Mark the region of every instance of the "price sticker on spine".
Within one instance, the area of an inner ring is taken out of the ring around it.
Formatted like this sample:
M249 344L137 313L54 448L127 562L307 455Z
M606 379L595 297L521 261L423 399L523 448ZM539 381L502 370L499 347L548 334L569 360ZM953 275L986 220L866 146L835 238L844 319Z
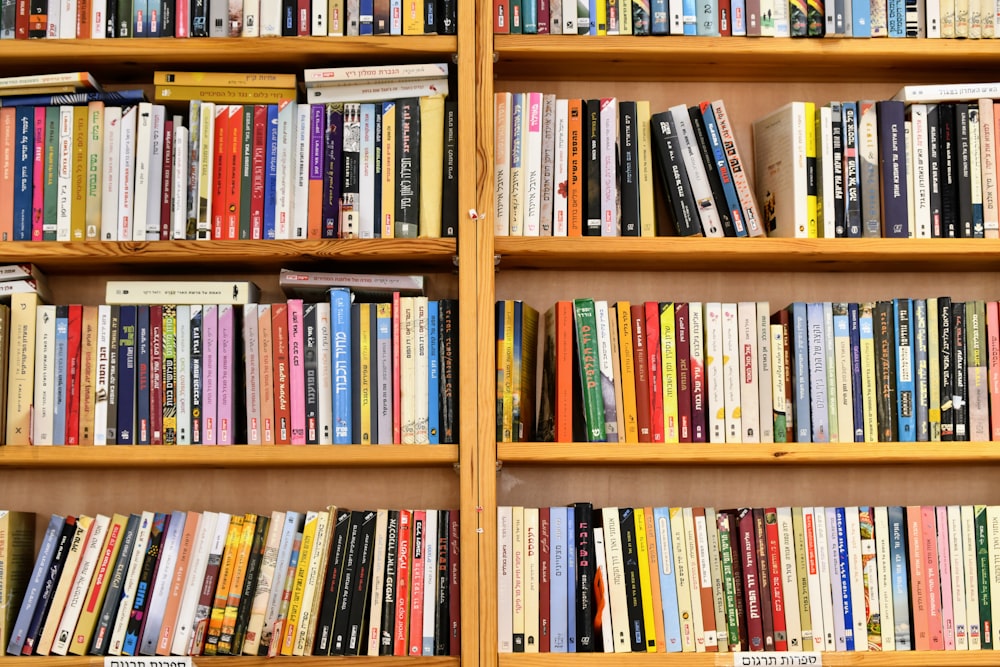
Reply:
M104 667L196 667L191 657L105 657L104 662Z
M731 654L733 659L731 664L735 667L822 667L822 653L818 652L786 653L742 652L735 652Z

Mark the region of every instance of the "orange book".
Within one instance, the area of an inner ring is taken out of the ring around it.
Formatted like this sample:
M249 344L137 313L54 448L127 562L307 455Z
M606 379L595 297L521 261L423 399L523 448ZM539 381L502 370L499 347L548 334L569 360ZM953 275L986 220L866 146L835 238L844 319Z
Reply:
M325 116L324 105L320 104L310 106L310 135L308 171L308 202L307 225L307 239L322 239L323 167L325 140Z
M236 625L239 606L243 590L249 558L257 521L257 515L252 513L246 513L243 518L242 530L239 540L234 563L234 570L227 598L217 651L218 655L228 655L233 654L234 647L233 642L236 631ZM236 648L236 655L242 651L242 645Z
M178 613L180 604L185 588L186 580L192 557L192 552L201 517L200 513L188 510L186 517L180 543L173 577L170 583L170 590L156 647L156 655L169 656L178 622Z
M0 109L0 241L6 241L13 240L13 203L14 181L14 159L16 110L12 107Z
M203 655L209 656L218 654L218 647L229 593L235 573L235 569L244 520L243 515L233 515L231 518L219 573L203 651Z
M94 427L96 392L97 352L98 306L83 306L81 349L79 445L94 445Z
M700 573L704 570L708 570L708 564L702 563L702 556L708 554L708 538L704 507L692 507L692 514L694 521L694 530L697 546L698 567L691 575L694 580L699 582L698 587L700 591L702 617L704 626L705 648L707 652L718 652L714 606L714 598L712 588L711 579L706 583ZM780 578L780 569L778 574Z
M241 187L243 142L244 106L239 104L229 105L228 126L229 138L226 145L227 155L227 180L225 184L226 199L225 238L229 240L235 240L239 238L239 231L241 211Z
M261 415L261 445L275 445L274 423L273 351L271 309L271 304L258 304L258 341L260 378L259 383Z
M653 609L657 652L666 652L665 629L662 605L659 572L660 560L658 555L653 506L643 508L648 557L650 570L649 583Z
M924 571L926 575L927 583L926 589L928 602L927 609L928 635L930 650L945 650L943 635L940 570L938 561L937 544L937 530L936 511L934 506L921 506L921 539L923 543L923 552L925 564Z
M573 442L573 344L574 338L573 315L573 304L569 301L559 301L553 306L555 323L555 379L554 442Z
M624 428L619 440L629 443L639 443L639 436L636 395L634 351L632 332L631 305L628 301L619 301L615 306L616 325L618 329L619 351L620 360L614 360L620 369L622 389L622 406L618 409L622 412Z
M287 303L274 303L271 307L271 323L273 366L274 439L276 444L290 444L290 421L291 413L290 400Z
M922 514L920 506L906 506L906 515L910 584L911 590L910 601L912 613L912 628L914 640L914 649L920 651L930 650L926 562L924 552L924 546L925 542L922 536Z
M584 181L583 108L583 101L579 99L570 99L568 103L569 120L568 124L569 146L568 187L568 236L582 236L583 230L584 204Z
M215 108L214 130L213 163L213 182L209 185L212 189L211 232L213 240L225 239L227 199L227 185L230 178L228 154L231 135L229 131L229 112L228 105L218 104Z

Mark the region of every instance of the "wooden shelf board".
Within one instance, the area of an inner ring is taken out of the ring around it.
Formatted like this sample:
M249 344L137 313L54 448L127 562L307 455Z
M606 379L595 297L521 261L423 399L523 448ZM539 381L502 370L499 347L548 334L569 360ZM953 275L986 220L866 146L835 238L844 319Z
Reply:
M339 656L323 657L319 656L270 658L251 656L223 656L207 657L195 656L190 659L198 667L220 667L236 665L240 667L273 667L275 660L289 667L319 667L332 664L359 664L368 667L384 667L404 665L418 667L459 667L460 657L352 657ZM33 667L105 667L105 657L33 656L29 658L15 657L0 657L0 667L16 667L30 661ZM163 658L163 664L169 664L170 660Z
M550 654L499 654L499 667L574 667L583 666L604 667L644 665L653 665L689 667L732 667L734 663L733 655L725 653L670 654L664 653L627 654ZM998 664L997 656L990 651L891 652L822 653L823 666L904 667L994 666ZM778 657L779 653L762 653L754 655Z
M445 467L458 463L458 445L389 445L385 446L331 445L323 446L138 446L76 447L9 446L0 447L0 468L63 469L109 468L118 469L163 468L186 469L213 468L236 469L386 467Z
M942 443L858 443L814 444L810 443L764 444L649 444L591 443L497 443L497 460L505 464L532 465L562 464L575 465L691 465L695 466L764 465L815 465L830 464L853 465L871 464L916 465L973 464L1000 465L1000 443L982 442Z
M498 35L494 37L495 75L502 79L631 80L788 81L888 81L905 82L994 81L1000 52L988 41L909 39L789 39L682 37L598 37L551 35Z
M495 252L500 256L499 269L545 269L552 270L585 269L648 271L757 271L824 272L949 271L969 272L997 270L1000 266L1000 240L970 239L864 239L704 238L678 237L641 238L551 237L532 238L516 237L496 237L494 241Z
M294 265L307 267L321 261L356 264L379 264L392 263L406 267L452 271L456 245L455 239L363 239L232 241L163 241L60 243L0 242L0 264L32 262L51 274L79 273L124 274L137 271L168 267L205 269L222 267L233 268L252 266L254 270L267 271Z
M234 38L211 38L93 39L63 40L59 39L13 40L0 42L0 60L8 70L44 73L77 68L91 71L103 82L121 82L140 74L142 81L151 82L151 69L292 72L305 68L354 63L386 63L433 59L441 61L449 60L457 50L456 36L421 36Z

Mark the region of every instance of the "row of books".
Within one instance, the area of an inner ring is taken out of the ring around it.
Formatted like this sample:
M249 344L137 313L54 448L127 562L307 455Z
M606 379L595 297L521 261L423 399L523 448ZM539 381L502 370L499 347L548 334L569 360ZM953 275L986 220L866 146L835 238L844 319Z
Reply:
M146 102L123 106L93 102L83 106L21 106L0 109L0 154L14 166L0 177L0 239L46 241L209 239L263 239L433 237L457 233L457 107L438 95L376 103L300 104L287 100L277 104L220 104L192 100L186 125L183 115L171 115L163 105Z
M499 651L509 652L941 651L995 649L1000 636L993 618L1000 618L1000 507L979 505L919 506L774 507L716 510L710 507L594 507L582 501L568 507L498 506L498 587Z
M937 297L925 299L900 298L866 303L796 302L773 313L768 302L610 302L585 298L558 302L543 315L544 354L536 436L532 432L538 316L528 304L507 301L516 309L511 328L497 312L497 441L656 442L679 443L991 441L1000 439L1000 312L998 303Z
M10 358L6 444L62 445L401 444L452 444L456 443L457 305L453 300L431 300L424 296L390 296L389 303L354 303L349 289L334 288L320 304L291 298L286 303L258 304L251 291L243 305L183 301L183 283L153 293L126 282L129 293L121 297L109 282L109 305L44 305L36 294L14 294L9 316Z
M169 37L247 37L407 35L455 34L457 26L457 3L451 0L277 0L28 0L24 2L5 3L0 14L0 39L56 38L63 39Z
M720 100L689 107L682 105L651 115L649 101L619 101L615 98L565 99L538 92L513 93L495 93L495 234L499 236L653 236L657 235L758 236L765 234L755 196L745 173L724 103ZM657 219L653 160L658 164L672 225Z
M34 513L0 512L0 534L17 539L4 541L3 561L24 570L3 570L3 591L17 618L4 617L3 644L10 655L168 656L173 655L456 655L459 647L458 511L437 509L353 510L333 505L317 511L275 511L270 514L183 511L51 516L32 568Z
M820 107L808 102L792 102L753 124L758 195L765 211L775 217L776 235L792 237L997 238L1000 234L1000 210L996 204L998 193L995 100L987 97L971 101L906 104L904 91L897 99L881 101L832 102Z

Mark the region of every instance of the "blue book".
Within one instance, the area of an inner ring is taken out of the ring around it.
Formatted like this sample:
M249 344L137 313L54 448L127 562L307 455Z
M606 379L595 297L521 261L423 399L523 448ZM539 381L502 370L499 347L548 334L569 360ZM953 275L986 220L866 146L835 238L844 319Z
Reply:
M889 527L893 615L895 634L895 646L897 651L907 651L912 649L911 636L909 597L910 593L908 582L907 557L906 521L903 506L889 506L887 510Z
M651 0L650 4L651 26L651 34L656 35L669 35L668 4L667 0Z
M913 348L914 366L914 398L916 429L916 440L923 442L929 441L930 437L929 412L929 365L928 316L926 299L913 299L911 314L911 344Z
M374 21L374 4L373 0L360 0L359 5L359 36L368 36L373 35Z
M850 442L855 441L856 433L855 409L857 406L854 400L853 388L854 380L856 376L860 379L860 348L859 350L857 375L854 370L854 350L851 344L850 318L846 302L832 304L834 338L838 347L846 341L847 347L850 353L852 398L851 412L852 416L852 429L850 433L838 433L839 442ZM837 407L838 411L843 408L839 403L839 393L840 389L838 380L838 403Z
M130 445L134 443L135 435L135 383L137 306L120 306L118 350L118 380L117 403L118 445Z
M333 399L334 444L352 444L352 418L351 335L351 294L348 288L334 288L330 290L331 314L331 331L333 343L332 365L333 383Z
M151 415L150 408L150 354L150 311L149 306L139 306L137 313L136 336L136 429L135 444L142 445L150 444L151 433L150 426Z
M554 653L563 653L567 652L568 593L567 588L568 584L567 571L568 564L567 551L567 542L569 531L567 520L567 507L551 506L550 514L550 651Z
M170 514L162 512L155 512L154 518L138 584L132 603L132 607L128 624L122 646L122 655L136 656L144 619L148 611L157 566L160 561L161 547L165 534L169 529Z
M697 35L697 0L683 0L682 4L683 26L683 35L688 35L693 36Z
M42 594L43 589L65 521L63 516L53 514L45 531L37 557L16 619L12 627L10 638L7 647L7 653L11 655L21 655L31 621Z
M573 530L575 523L575 507L566 507L567 537L566 561L567 583L567 652L576 653L576 562L577 558L576 549L575 530Z
M265 162L265 179L263 217L263 238L268 239L276 239L276 230L277 170L278 126L278 106L270 103L267 107L267 134Z
M837 542L837 552L831 555L831 561L834 555L839 562L839 592L842 599L845 638L847 651L855 651L855 639L853 635L854 624L853 619L852 598L850 593L851 575L848 553L846 525L846 511L844 507L836 507L835 512L835 530Z
M834 625L833 632L836 644L836 650L841 651L846 650L844 595L840 595L841 569L841 561L838 555L840 548L840 542L837 529L837 507L825 507L825 518L828 546L831 587L833 593L832 597L833 617Z
M147 17L146 21L147 27L147 37L159 37L163 34L162 29L162 22L163 18L162 11L162 0L147 0Z
M139 644L139 655L152 656L156 654L157 644L164 619L165 605L170 594L170 588L177 563L177 559L181 546L181 540L187 516L187 511L176 510L171 513L161 544L160 555L155 572L149 604L146 611Z
M148 0L133 0L132 9L133 11L132 18L133 38L144 38L149 36Z
M914 409L914 401L915 379L913 373L913 362L912 325L911 318L912 300L908 298L898 298L893 300L894 325L896 333L896 381L897 421L898 438L900 442L914 442L916 438L916 417Z
M697 3L696 26L696 34L699 36L711 36L715 37L719 36L718 4L716 0L704 0Z
M56 309L55 342L54 352L55 372L54 402L53 415L53 445L66 445L66 424L67 408L66 401L68 374L68 314L69 306L60 304Z
M902 101L888 100L876 102L878 153L878 169L881 191L882 237L907 238L910 236L908 209L908 184L905 143L905 106Z
M145 92L140 89L131 89L116 91L71 93L61 94L31 94L7 96L0 99L0 108L27 106L31 107L40 106L85 106L91 102L100 101L111 106L125 106L146 100Z
M812 442L812 436L810 413L810 394L808 336L807 308L805 302L796 302L791 305L791 336L790 347L792 359L792 380L794 396L794 409L796 436L796 442Z
M538 12L536 0L524 0L521 5L522 34L538 34ZM596 16L595 12L596 8L592 2L591 14ZM596 34L595 31L590 34Z
M714 111L710 103L705 102L700 105L700 109L715 162L715 168L720 178L727 208L737 237L746 237L748 234L738 194L732 179L732 175L727 157L723 146Z
M589 0L589 19L588 34L593 36L598 34L597 27L597 4L598 0ZM524 32L523 27L524 5L532 3L535 0L522 0L522 32Z
M22 650L22 655L31 655L42 631L42 625L48 613L52 603L52 599L77 529L77 518L68 515L65 520L56 543L51 563L46 573L39 600L35 607Z
M428 432L429 444L440 444L440 402L439 397L440 359L439 302L433 299L428 301L428 385Z
M807 304L807 332L809 383L809 398L812 442L829 442L829 419L828 402L829 398L826 372L827 362L823 302L812 302ZM796 330L798 325L796 320Z
M849 0L851 6L852 36L856 38L871 38L871 15L870 2L867 0Z
M886 7L886 15L888 35L891 38L901 38L906 36L906 0L887 0Z
M730 10L731 36L736 37L747 36L746 11L746 0L732 0Z
M658 556L658 574L660 585L662 613L663 616L666 652L681 652L682 646L676 581L673 563L673 553L669 511L669 507L656 507L653 509L655 534Z
M847 302L848 327L850 340L852 384L852 402L854 431L853 438L854 442L864 442L863 388L861 371L860 318L860 310L856 302ZM842 441L849 440L843 433L841 437Z
M16 143L14 155L13 238L1 240L30 241L32 237L32 189L34 146L34 109L28 105L16 109L15 129Z

